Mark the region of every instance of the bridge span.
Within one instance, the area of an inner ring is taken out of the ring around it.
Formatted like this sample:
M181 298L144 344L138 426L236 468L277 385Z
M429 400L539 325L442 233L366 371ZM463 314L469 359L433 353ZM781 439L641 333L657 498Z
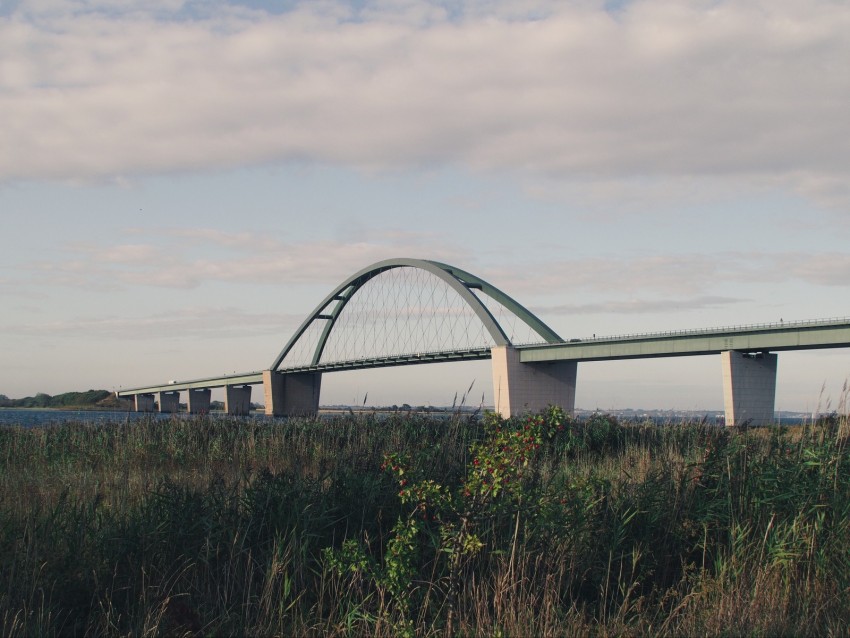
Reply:
M137 411L153 411L157 397L159 411L175 412L182 392L187 392L188 411L197 413L209 410L211 388L225 388L225 407L229 414L247 414L250 408L252 386L262 384L267 415L312 415L318 411L322 374L337 371L455 361L492 359L494 409L505 417L544 408L551 403L574 411L578 362L720 354L726 424L773 422L778 351L850 347L850 319L846 318L582 339L562 339L538 318L501 290L461 269L437 262L407 258L381 261L354 274L333 291L308 316L268 368L252 372L165 383L120 390L118 396L134 397Z

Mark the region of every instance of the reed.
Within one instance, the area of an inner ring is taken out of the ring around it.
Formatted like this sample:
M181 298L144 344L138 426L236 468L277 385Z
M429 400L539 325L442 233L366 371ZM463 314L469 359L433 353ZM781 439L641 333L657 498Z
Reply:
M663 425L621 423L603 414L578 422L554 410L511 420L456 418L441 421L414 415L351 415L328 420L257 421L210 416L91 425L81 421L43 429L0 428L0 634L9 636L83 634L94 636L227 634L268 635L561 635L826 634L842 632L850 622L850 476L848 418L838 415L796 428L722 429L703 424Z

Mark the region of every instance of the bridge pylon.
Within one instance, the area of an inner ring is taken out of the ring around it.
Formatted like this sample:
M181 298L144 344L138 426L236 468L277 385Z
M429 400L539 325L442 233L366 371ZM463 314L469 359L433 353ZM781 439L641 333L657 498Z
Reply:
M225 410L228 415L241 416L245 416L250 413L251 401L251 385L225 385Z
M746 353L735 351L723 351L721 355L724 397L725 421L728 426L745 424L756 425L767 425L775 422L775 396L778 358L777 354L768 352Z
M179 392L174 391L170 392L166 391L161 391L158 393L159 411L161 413L176 413L179 409L179 399L180 395Z
M263 383L265 403L265 414L271 416L314 416L318 413L321 384L321 372L283 373L272 370L264 370L263 375Z
M569 413L573 412L575 408L577 369L577 361L558 361L539 363L521 363L518 351L511 346L496 346L491 349L494 401L494 410L505 418L522 414L526 412L536 412L553 405L559 406Z
M209 412L211 403L211 390L208 388L188 388L187 410L191 414L204 414Z

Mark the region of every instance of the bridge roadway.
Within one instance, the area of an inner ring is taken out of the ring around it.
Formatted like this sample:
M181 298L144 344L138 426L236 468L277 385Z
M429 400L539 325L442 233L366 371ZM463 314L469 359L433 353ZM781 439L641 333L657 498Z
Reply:
M325 363L280 369L273 375L267 370L167 383L120 390L118 396L135 396L138 409L153 409L153 394L159 393L161 411L176 411L180 391L189 391L189 403L208 407L210 388L225 388L229 413L248 413L251 385L264 384L267 403L271 402L270 387L272 377L288 377L302 385L299 393L306 391L314 395L304 406L308 411L311 400L317 406L321 373L325 372L438 362L494 359L494 393L508 392L496 378L522 378L529 370L534 379L526 384L553 383L538 402L545 406L548 396L571 396L574 403L576 364L580 362L721 354L722 358L727 417L729 424L741 421L740 414L772 414L776 373L776 355L770 352L811 349L850 347L850 319L843 318L695 330L574 339L565 342L423 353ZM513 413L516 408L504 408L499 396L496 410ZM746 397L746 405L732 405L739 402Z
M518 346L521 363L561 361L595 361L721 354L727 351L736 351L745 353L850 347L850 318L792 322L784 322L735 327L641 334L570 341L565 343Z
M403 355L361 359L338 362L333 362L284 368L279 371L283 374L290 374L310 372L326 372L346 370L357 370L373 368L441 362L456 361L487 360L491 358L490 348L477 348L475 349L416 353ZM121 389L117 396L132 396L138 394L212 388L241 385L263 384L263 370L183 381L178 381L129 389Z

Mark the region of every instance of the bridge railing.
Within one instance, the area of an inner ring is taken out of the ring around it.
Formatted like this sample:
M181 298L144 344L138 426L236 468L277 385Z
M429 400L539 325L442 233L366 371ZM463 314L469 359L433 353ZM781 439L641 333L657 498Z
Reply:
M422 351L376 357L367 357L343 360L323 361L316 364L295 364L287 366L285 360L279 369L280 372L323 371L377 367L385 365L399 365L442 361L486 359L490 357L490 346L474 348L454 350Z
M592 342L604 342L628 340L635 340L645 338L656 338L720 334L731 332L744 332L764 330L791 329L800 328L850 324L850 317L836 317L823 319L783 321L768 323L748 324L698 329L690 329L640 333L629 333L610 336L596 336L578 339L573 339L566 342L579 342L583 343ZM538 345L536 344L521 344L525 345Z

